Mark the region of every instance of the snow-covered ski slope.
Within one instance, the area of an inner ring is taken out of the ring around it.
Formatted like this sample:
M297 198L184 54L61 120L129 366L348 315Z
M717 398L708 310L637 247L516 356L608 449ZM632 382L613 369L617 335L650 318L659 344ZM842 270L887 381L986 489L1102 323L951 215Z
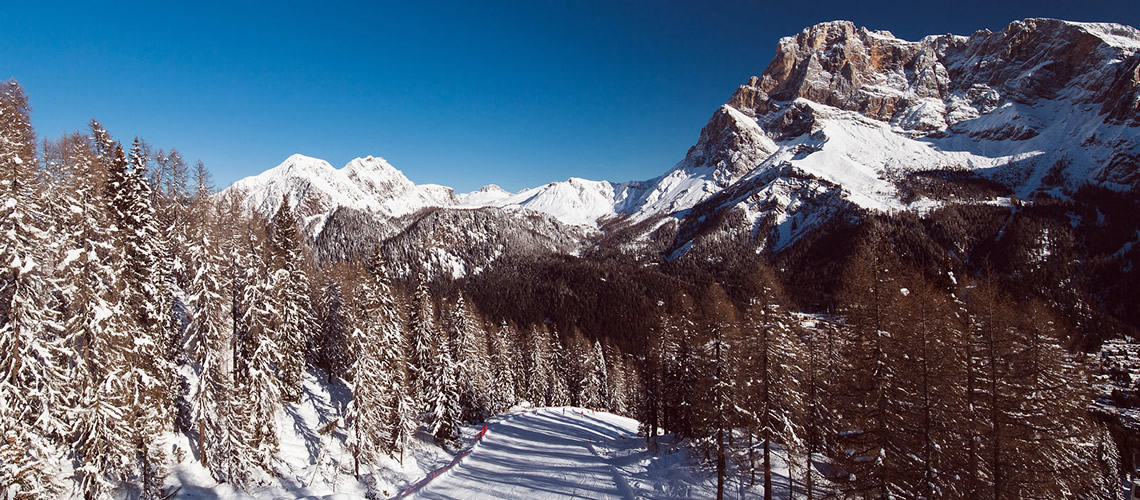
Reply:
M458 499L506 499L633 498L634 494L626 478L616 467L613 460L599 452L637 433L637 421L610 414L570 408L532 410L511 416L489 426L489 431L457 465L411 494L407 498Z
M710 498L716 496L715 473L696 464L685 449L664 444L665 453L653 453L645 449L645 439L637 434L638 424L636 420L612 414L569 407L558 407L516 412L492 420L484 437L450 467L406 490L398 498L421 499L557 499ZM726 493L729 498L751 498L763 493L761 487L748 485L748 479L737 476L730 479ZM786 495L787 467L778 457L774 469L777 484L776 493Z

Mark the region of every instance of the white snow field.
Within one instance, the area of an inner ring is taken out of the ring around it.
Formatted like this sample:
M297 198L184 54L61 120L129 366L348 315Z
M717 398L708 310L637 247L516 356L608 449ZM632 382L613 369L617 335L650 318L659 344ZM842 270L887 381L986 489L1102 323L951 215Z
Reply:
M175 455L167 485L175 498L195 500L301 499L312 500L353 500L369 498L470 499L544 499L715 498L716 480L714 468L702 464L689 446L676 444L670 436L660 436L658 452L647 451L636 420L612 414L571 407L533 409L524 402L506 414L488 419L485 437L477 439L483 424L463 427L459 454L439 447L427 435L419 435L401 463L393 457L383 457L379 463L361 467L367 476L363 482L354 475L352 457L344 447L344 429L328 425L339 421L352 396L341 381L330 383L322 370L306 371L302 402L286 405L277 422L280 444L273 475L263 470L246 491L214 480L198 460L196 448L184 434L169 436ZM761 484L752 485L730 460L730 476L727 482L726 498L754 498L763 493ZM774 494L787 498L787 469L782 452L774 453Z
M568 407L520 411L491 421L484 439L475 443L470 452L442 470L407 489L395 498L424 499L622 499L645 498L715 498L715 472L694 465L684 449L653 455L644 448L644 438L637 436L638 424L636 420L612 414ZM734 477L727 483L727 498L752 498L762 494L762 486L748 487L741 477ZM776 460L775 493L786 495L786 468L782 460Z
M637 434L637 424L634 420L610 414L571 408L533 410L513 415L489 425L488 432L460 462L407 497L412 498L466 499L485 498L514 499L633 498L634 494L624 474L615 467L613 459L598 451Z

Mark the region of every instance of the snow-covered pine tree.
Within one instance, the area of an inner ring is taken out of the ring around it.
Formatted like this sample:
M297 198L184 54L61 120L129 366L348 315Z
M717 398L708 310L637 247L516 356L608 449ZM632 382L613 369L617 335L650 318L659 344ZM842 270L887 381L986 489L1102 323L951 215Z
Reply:
M591 359L593 355L592 346L579 329L574 329L567 339L566 351L567 357L567 380L571 397L571 406L587 406L591 399L589 381L595 374Z
M192 362L198 366L198 380L192 396L194 422L198 437L200 460L216 480L243 485L249 479L253 454L247 447L246 424L250 419L235 393L231 351L232 334L226 314L230 305L224 294L222 269L223 264L218 245L215 241L216 215L207 187L200 185L191 209L198 221L196 233L190 244L187 261L194 271L187 293L187 305L190 317L188 344L192 354Z
M268 279L266 293L273 308L272 313L276 319L271 328L281 351L281 364L279 368L283 398L287 401L298 401L300 397L302 375L305 363L305 351L312 322L307 275L302 267L301 238L297 227L298 219L287 198L283 198L281 206L272 219L268 242Z
M163 295L172 291L166 284L165 252L159 239L151 189L146 175L147 161L142 142L136 137L127 164L130 168L111 177L121 179L113 192L112 203L117 244L123 264L121 301L133 322L134 342L128 353L128 376L132 405L127 417L135 431L142 488L145 496L158 496L165 476L165 445L162 434L171 426L173 402L171 387L175 379L175 371L167 349L175 332L167 330L173 326L170 316L172 297Z
M628 414L627 401L626 402L627 390L626 384L627 380L625 360L620 350L612 343L607 342L604 351L604 358L606 367L607 379L606 389L607 399L606 406L610 412L620 414Z
M526 379L527 399L537 407L551 405L549 398L550 376L552 365L550 347L547 341L547 335L537 328L532 328L525 339L529 356L525 368L527 375Z
M400 387L395 407L389 420L390 428L389 450L393 453L399 452L398 460L403 465L406 447L410 446L418 428L418 411L410 394L411 390L410 380L405 364L404 369L397 368L394 372L396 382Z
M426 385L428 406L427 417L427 428L440 444L445 444L454 441L459 435L459 428L462 416L462 410L459 399L459 382L456 377L458 370L453 358L449 337L445 335L440 337L435 359L431 366L431 384Z
M568 406L571 398L567 381L566 368L567 358L565 350L557 332L552 329L545 335L545 341L550 345L550 360L551 366L549 372L549 406Z
M309 280L303 266L300 237L297 218L287 198L283 197L281 205L272 221L273 229L270 240L270 251L272 294L278 319L273 333L282 352L280 369L282 398L287 402L297 402L301 399L303 374L306 361L306 349L313 324L309 294Z
M489 394L492 413L502 413L518 402L515 390L515 382L511 368L512 350L511 346L513 335L511 326L504 319L497 330L490 334L490 348L493 386Z
M90 143L95 158L96 164L100 166L100 171L104 173L104 176L100 183L101 188L108 180L105 175L113 167L113 163L115 159L115 150L118 144L112 137L110 133L95 119L90 119L88 126L90 134Z
M383 452L402 453L410 436L404 434L406 423L401 421L401 417L408 416L414 421L414 415L402 415L398 413L400 402L407 397L404 382L404 352L399 318L382 259L378 250L373 252L365 267L366 275L355 291L354 323L358 326L352 331L348 350L352 355L348 373L352 380L353 398L346 419L348 427L347 445L354 458L356 475L360 476L362 463L370 466L377 463Z
M608 404L610 400L609 388L610 389L609 375L607 367L607 361L601 344L599 340L595 340L591 360L593 364L593 375L590 379L592 387L588 389L587 393L593 397L594 408L603 409L609 409Z
M412 400L419 411L428 411L430 403L429 397L435 394L433 385L437 382L432 379L433 365L437 358L435 342L436 334L434 306L425 281L420 281L416 288L409 320L410 352L407 361L407 366L412 392Z
M100 182L106 172L102 163L89 161L91 154L75 155L76 162L72 167L76 180L75 205L71 211L70 232L64 240L68 248L64 262L59 267L66 314L63 318L65 342L77 351L71 373L71 409L74 425L75 455L82 466L76 470L84 496L95 497L106 496L137 475L132 459L136 450L134 433L126 418L131 408L128 355L133 343L134 326L121 306L121 289L116 284L122 273L122 260L118 257L111 226L110 204ZM124 164L121 148L116 148L115 163Z
M471 318L464 297L461 293L451 312L449 324L451 332L451 343L454 352L453 357L457 368L458 392L463 421L472 423L481 421L490 415L488 392L491 386L491 375L484 333L478 331L475 323Z
M661 397L662 405L662 423L664 428L682 438L693 438L698 437L697 429L700 418L700 372L698 351L701 347L692 318L695 313L695 308L691 298L683 293L678 299L679 307L676 313L666 318L663 329Z
M318 335L313 339L313 346L315 363L326 371L330 382L335 377L346 377L353 359L349 351L351 344L351 333L346 314L344 300L340 283L330 277L321 289L321 295L317 310Z
M35 137L31 126L27 98L16 80L9 80L0 87L0 267L0 355L0 428L5 432L0 438L0 492L15 498L48 497L60 492L54 476L59 464L56 439L65 432L66 422L61 411L65 396L60 391L66 384L63 362L70 354L57 341L56 319L49 308L51 288L48 264L48 241L45 233L43 208L39 202L39 174L35 154Z
M255 463L267 471L274 472L276 458L279 448L277 418L281 408L281 390L275 372L280 363L281 350L274 337L259 331L254 337L256 346L246 364L247 368L246 400L241 404L248 408L248 429L246 438Z
M279 343L275 329L279 324L278 311L281 305L273 289L275 283L270 265L264 258L258 258L260 247L255 235L246 235L252 238L246 242L250 258L245 277L240 278L245 285L236 291L239 304L228 304L226 311L240 310L241 318L236 322L239 327L234 340L234 378L238 386L245 389L246 397L244 403L248 410L247 439L257 465L268 471L273 471L278 445L277 422L283 399L281 382L279 372L286 354Z

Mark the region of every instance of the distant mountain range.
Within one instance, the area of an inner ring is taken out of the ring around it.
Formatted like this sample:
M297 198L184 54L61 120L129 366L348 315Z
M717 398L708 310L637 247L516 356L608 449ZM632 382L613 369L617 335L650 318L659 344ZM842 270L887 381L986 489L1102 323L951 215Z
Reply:
M262 174L240 180L220 195L244 194L247 208L271 216L286 197L304 218L310 239L323 244L325 258L342 258L367 246L416 241L439 263L430 269L462 277L509 251L521 234L527 234L527 248L558 253L586 253L607 238L628 251L676 257L716 234L747 234L759 251L779 252L833 218L861 210L923 212L953 203L1009 204L1014 197L1029 201L1041 195L1064 197L1066 190L1090 183L1120 191L1140 188L1140 31L1129 26L1026 18L998 32L980 31L969 36L937 35L909 42L844 21L818 24L779 41L775 57L761 75L750 78L712 116L684 158L660 177L638 182L594 181L574 178L512 193L491 184L473 193L457 194L443 185L416 185L381 157L357 158L339 170L322 160L296 155ZM446 217L457 226L413 237L427 217ZM949 179L978 189L931 189L928 179Z

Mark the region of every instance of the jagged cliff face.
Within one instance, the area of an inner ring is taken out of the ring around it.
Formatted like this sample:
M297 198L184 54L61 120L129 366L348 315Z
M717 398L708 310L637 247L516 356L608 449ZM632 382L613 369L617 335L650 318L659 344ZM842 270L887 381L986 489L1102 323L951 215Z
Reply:
M755 117L781 109L780 103L804 99L897 124L904 130L925 134L945 130L947 126L990 112L1004 102L1032 105L1044 100L1066 99L1075 104L1095 105L1108 122L1138 125L1140 106L1140 32L1131 27L1107 24L1074 23L1049 19L1030 19L1013 23L1001 32L980 31L969 37L949 35L928 37L916 42L901 41L887 32L869 30L844 21L819 24L780 41L777 55L760 77L753 77L733 95L728 104ZM916 116L927 112L925 106L934 106L938 120L912 120Z
M844 21L819 24L779 41L776 55L761 75L752 77L713 116L686 160L732 173L731 182L684 214L675 249L687 249L699 235L750 235L762 246L778 249L847 208L921 211L953 201L910 196L903 185L914 174L935 170L964 171L1002 183L1028 200L1042 192L1057 195L1087 182L1119 189L1140 189L1140 31L1127 26L1038 19L1016 21L1000 32L980 31L970 36L939 35L909 42ZM733 211L733 217L712 216Z

